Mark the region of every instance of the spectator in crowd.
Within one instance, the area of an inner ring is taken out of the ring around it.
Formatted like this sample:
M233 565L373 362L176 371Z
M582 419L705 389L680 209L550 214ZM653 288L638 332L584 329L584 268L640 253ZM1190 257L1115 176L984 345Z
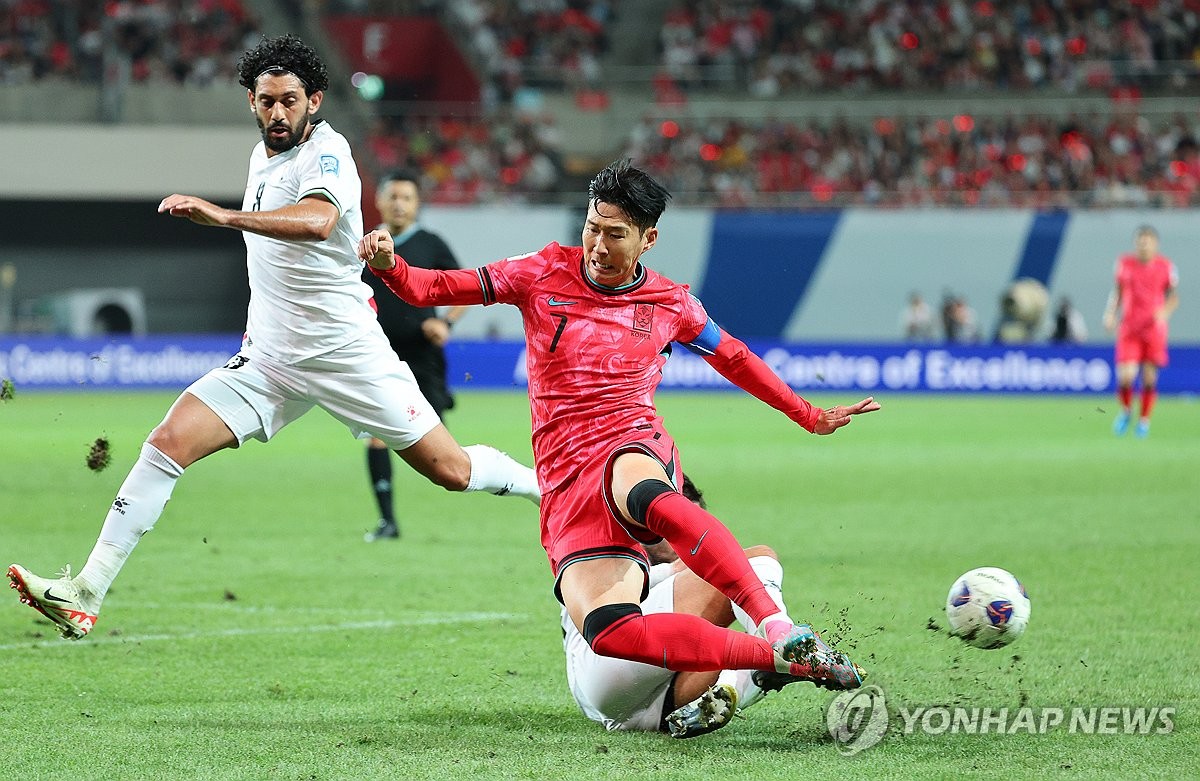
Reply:
M910 295L907 305L901 314L901 323L905 338L910 341L931 341L934 337L934 325L932 311L919 292L913 291Z
M1081 312L1073 306L1068 296L1061 296L1056 310L1054 327L1051 336L1050 341L1055 344L1081 344L1087 341L1088 333L1085 321Z
M943 320L945 341L952 343L969 344L977 343L981 339L974 310L970 307L964 297L956 295L948 295L943 304Z

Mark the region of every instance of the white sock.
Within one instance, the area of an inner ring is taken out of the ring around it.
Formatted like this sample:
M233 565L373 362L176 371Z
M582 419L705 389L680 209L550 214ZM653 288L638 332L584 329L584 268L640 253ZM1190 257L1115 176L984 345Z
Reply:
M765 696L765 692L752 682L752 670L723 670L718 677L718 683L728 683L734 686L737 693L737 707L739 711L747 709L757 703Z
M471 461L471 473L466 491L484 491L498 495L513 495L525 497L536 504L540 504L540 491L534 470L520 464L504 453L488 445L472 445L464 448Z
M782 565L775 559L768 556L756 556L749 559L749 563L771 598L779 608L780 612L771 616L764 621L783 620L792 623L785 605L781 588L783 577ZM755 634L758 627L744 610L735 603L730 602L735 616L748 634Z
M183 468L148 442L144 443L138 460L128 474L108 512L96 544L85 565L76 577L82 585L100 599L104 597L127 558L143 535L154 526L171 495L177 480L183 473Z

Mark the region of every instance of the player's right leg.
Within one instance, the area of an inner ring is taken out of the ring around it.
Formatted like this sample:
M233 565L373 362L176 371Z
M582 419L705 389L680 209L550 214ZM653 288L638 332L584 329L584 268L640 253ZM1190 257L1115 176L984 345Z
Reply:
M1125 435L1130 423L1134 391L1133 387L1138 371L1138 360L1130 356L1140 355L1141 345L1126 338L1118 337L1116 368L1116 376L1118 411L1113 421L1112 428L1115 435L1120 436Z
M175 402L164 419L149 436L138 459L128 474L108 512L96 543L83 569L73 578L68 567L58 578L41 578L17 563L9 567L8 575L22 602L40 612L56 624L61 634L68 639L81 639L94 628L105 594L140 538L155 525L172 493L176 482L188 465L217 450L237 444L233 434L215 412L189 392L184 392Z

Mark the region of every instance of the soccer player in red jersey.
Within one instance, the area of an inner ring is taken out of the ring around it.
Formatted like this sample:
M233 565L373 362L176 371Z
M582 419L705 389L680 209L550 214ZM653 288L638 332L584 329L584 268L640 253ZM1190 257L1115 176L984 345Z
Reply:
M1134 434L1140 438L1148 436L1152 411L1157 395L1158 372L1168 364L1167 338L1169 318L1178 306L1178 275L1174 264L1159 252L1159 236L1153 227L1144 224L1135 231L1135 252L1118 258L1115 273L1115 285L1104 314L1104 327L1110 331L1116 330L1115 362L1120 409L1113 423L1113 431L1119 436L1124 434L1130 421L1134 383L1141 368L1141 410Z
M638 262L658 239L656 224L671 195L644 172L621 160L601 171L591 182L581 247L563 247L553 242L539 251L468 270L442 271L413 268L396 256L389 234L374 230L361 240L358 252L395 293L416 306L508 303L521 309L525 328L534 456L542 494L540 535L556 579L555 590L576 626L596 653L682 671L749 669L786 673L833 689L861 686L861 670L843 654L833 651L806 625L797 625L773 602L732 534L719 520L678 493L682 470L677 449L655 408L653 397L673 341L702 354L719 373L814 434L831 434L857 415L881 408L871 397L852 405L819 409L800 397L740 341L719 328L689 291ZM640 545L665 539L690 569L741 607L758 628L759 637L732 631L691 615L670 613L643 615L638 603L646 594L648 562Z

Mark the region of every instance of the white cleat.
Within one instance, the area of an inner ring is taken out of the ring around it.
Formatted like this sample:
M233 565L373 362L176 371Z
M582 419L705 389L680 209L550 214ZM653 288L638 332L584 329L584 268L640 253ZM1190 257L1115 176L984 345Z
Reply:
M16 589L22 603L38 611L54 623L64 638L77 640L82 638L92 630L97 619L101 600L77 585L75 580L70 577L70 567L65 567L60 577L51 579L37 576L20 565L14 564L9 567L7 572L12 588Z
M665 720L668 731L672 737L681 739L693 737L717 730L729 723L737 711L737 691L731 684L716 683L694 700L670 713Z

